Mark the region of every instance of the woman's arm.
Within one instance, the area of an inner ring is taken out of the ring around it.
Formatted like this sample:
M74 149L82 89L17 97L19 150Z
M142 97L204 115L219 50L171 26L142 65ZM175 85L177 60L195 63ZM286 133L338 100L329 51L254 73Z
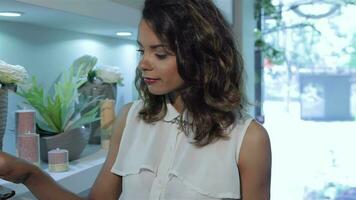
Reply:
M101 199L110 200L114 200L118 199L118 198L121 193L121 188L122 180L121 176L116 175L111 172L111 169L115 161L117 156L122 135L126 122L127 114L132 104L128 104L123 107L120 115L115 121L113 134L110 141L110 145L108 155L104 164L98 176L90 193L89 198L91 200L103 200Z
M72 200L76 200L80 199L79 197L60 186L47 174L40 169L36 166L28 162L10 155L4 152L0 152L0 178L16 183L23 183L38 199L43 200L58 200L63 199Z
M22 183L32 192L34 196L40 200L78 200L82 199L73 193L65 189L59 185L47 174L38 167L27 162L3 152L0 152L0 178L16 183ZM125 125L127 114L131 104L128 104L123 107L121 114L115 121L114 130L112 137L108 155L103 167L93 186L89 199L103 199L108 200L113 199L117 199L121 192L121 177L113 174L110 171L113 164L116 158L118 151L122 133Z
M244 200L269 200L270 198L271 165L271 149L269 137L267 131L261 125L254 121L252 121L248 128L241 147L239 158L239 169L241 178L242 198Z

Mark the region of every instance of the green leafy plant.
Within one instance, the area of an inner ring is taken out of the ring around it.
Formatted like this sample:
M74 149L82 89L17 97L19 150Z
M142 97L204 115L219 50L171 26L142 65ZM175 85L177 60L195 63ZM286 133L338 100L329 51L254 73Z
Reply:
M96 64L97 60L95 57L86 55L79 58L72 65L68 73L64 73L60 75L49 90L50 91L45 92L43 86L39 85L35 77L32 78L32 82L28 88L21 87L17 94L21 96L25 99L25 103L31 106L37 111L36 122L40 129L50 132L54 134L58 134L72 129L81 127L86 124L93 122L99 119L97 115L99 109L98 106L91 107L101 98L99 97L90 98L79 94L78 89L86 80L86 73Z

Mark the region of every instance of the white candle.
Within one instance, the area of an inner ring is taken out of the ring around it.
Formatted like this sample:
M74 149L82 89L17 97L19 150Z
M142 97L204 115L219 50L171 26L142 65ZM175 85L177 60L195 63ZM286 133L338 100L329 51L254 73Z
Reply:
M17 137L17 144L18 156L23 159L28 161L34 164L39 165L40 161L39 150L39 135L35 133L25 133L23 134L18 134Z
M68 158L68 150L62 149L57 148L57 149L50 150L48 153L48 163L49 171L54 172L61 172L68 171L69 167Z

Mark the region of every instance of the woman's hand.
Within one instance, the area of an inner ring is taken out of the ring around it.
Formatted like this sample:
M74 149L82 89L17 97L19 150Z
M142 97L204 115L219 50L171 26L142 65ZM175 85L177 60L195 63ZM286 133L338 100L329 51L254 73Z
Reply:
M0 178L15 183L21 183L25 185L33 194L37 199L42 200L82 200L82 198L63 188L54 181L48 174L44 173L41 169L34 165L24 160L15 157L3 152L0 152Z
M28 162L19 158L17 158L11 155L4 152L0 152L0 178L15 183L25 183L31 174L31 171L37 167Z

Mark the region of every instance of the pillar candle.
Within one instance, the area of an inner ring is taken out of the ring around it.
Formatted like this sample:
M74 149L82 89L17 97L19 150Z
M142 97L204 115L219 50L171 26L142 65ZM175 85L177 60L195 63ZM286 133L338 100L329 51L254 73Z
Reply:
M109 128L103 129L101 129L101 148L104 149L108 150L110 145L110 140L112 129L110 125Z
M48 153L48 163L49 171L52 172L62 172L67 171L69 170L68 155L68 150L62 149L57 148L57 149L50 150Z
M35 131L35 111L33 110L17 110L19 111L15 111L16 129L17 134L21 134L31 132L29 133L34 133Z
M111 134L112 130L112 126L115 119L115 113L114 109L115 105L115 101L110 99L106 99L101 102L100 117L101 115L101 145L103 149L108 149L109 147Z
M26 133L22 134L18 134L17 137L17 147L18 155L19 157L32 163L38 165L40 164L39 147L39 135L35 133Z
M106 100L102 100L101 105L100 111L101 119L101 128L106 128L113 123L113 122L115 118L115 113L114 109L115 105L115 101L111 99L104 99Z

